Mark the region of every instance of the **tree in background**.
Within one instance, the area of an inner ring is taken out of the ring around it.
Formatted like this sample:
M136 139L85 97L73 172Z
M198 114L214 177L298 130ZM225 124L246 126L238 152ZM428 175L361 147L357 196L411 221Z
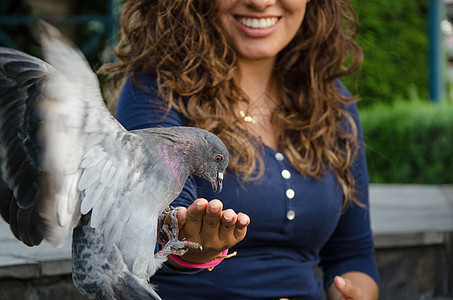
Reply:
M359 102L359 106L368 106L376 102L390 103L395 99L411 99L418 98L427 99L428 93L428 0L382 0L378 1L360 0L350 0L359 18L359 35L357 39L358 44L364 49L365 59L361 73L343 79L348 88L354 93L358 93L363 100Z

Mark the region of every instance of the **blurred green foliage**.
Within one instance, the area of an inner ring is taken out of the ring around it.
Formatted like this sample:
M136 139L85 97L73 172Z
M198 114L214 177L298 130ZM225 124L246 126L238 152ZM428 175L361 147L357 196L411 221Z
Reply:
M398 98L409 99L416 97L426 99L428 94L428 0L382 0L378 1L360 0L350 0L359 18L359 33L357 41L364 51L365 57L361 73L343 79L344 83L354 94L358 93L362 99L359 103L359 107L368 106L378 102L389 103Z
M360 112L364 130L370 181L376 183L390 183L453 184L453 104L449 102L436 104L425 101L413 100L415 101L396 101L390 105L382 103L362 108Z

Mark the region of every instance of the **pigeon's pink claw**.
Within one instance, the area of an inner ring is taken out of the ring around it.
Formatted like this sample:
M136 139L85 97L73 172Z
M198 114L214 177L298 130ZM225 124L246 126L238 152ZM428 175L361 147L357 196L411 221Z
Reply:
M163 233L166 234L168 241L159 252L155 254L155 257L160 257L167 256L171 254L181 256L185 254L188 250L188 248L192 248L196 249L197 248L201 251L203 250L202 245L197 243L178 239L179 231L177 216L178 208L171 210L170 214L171 222L171 230L168 224L163 224L162 229Z

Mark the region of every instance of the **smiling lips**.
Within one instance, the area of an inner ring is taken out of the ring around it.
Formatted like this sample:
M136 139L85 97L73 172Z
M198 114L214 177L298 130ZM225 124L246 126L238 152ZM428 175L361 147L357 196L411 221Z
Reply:
M249 28L256 29L265 29L269 28L273 26L277 23L278 19L277 17L257 18L253 18L241 17L236 19L243 25Z

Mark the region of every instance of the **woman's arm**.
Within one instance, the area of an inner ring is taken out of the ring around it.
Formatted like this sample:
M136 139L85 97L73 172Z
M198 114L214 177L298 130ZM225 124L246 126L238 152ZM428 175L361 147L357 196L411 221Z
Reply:
M368 173L366 164L365 147L363 132L360 121L356 104L352 104L346 107L346 108L356 122L358 132L359 144L359 149L358 156L351 167L355 180L356 195L364 207L351 203L343 213L335 230L335 231L321 251L321 266L324 272L324 279L326 294L333 296L329 299L343 299L334 297L339 287L343 292L350 293L355 293L356 287L362 291L363 299L376 299L378 293L379 279L378 269L374 257L374 245L370 221L369 202L368 179ZM346 281L346 291L339 286L341 279L336 275L340 275L351 282ZM344 297L344 299L357 299L355 298L350 298Z

